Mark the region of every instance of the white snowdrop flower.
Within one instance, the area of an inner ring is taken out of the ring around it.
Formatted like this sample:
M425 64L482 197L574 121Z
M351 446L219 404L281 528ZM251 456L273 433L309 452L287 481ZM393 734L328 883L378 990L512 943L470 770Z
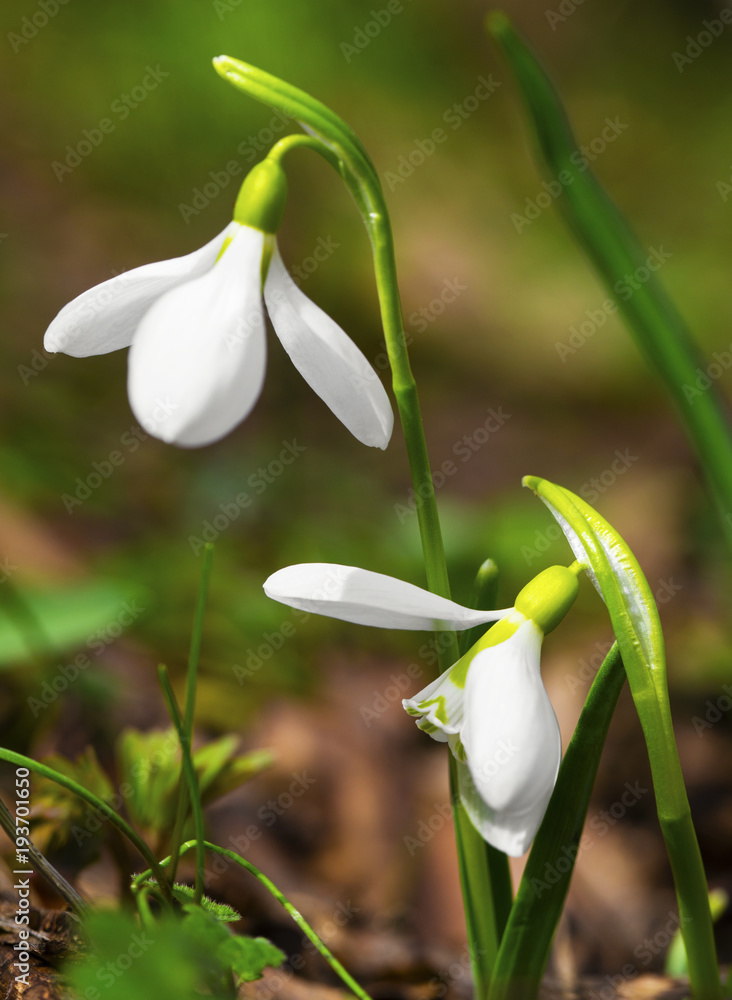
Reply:
M295 608L355 623L386 628L425 630L461 630L496 622L473 647L448 670L412 698L403 700L406 711L417 719L417 725L436 740L448 743L458 762L460 797L473 824L489 843L508 854L520 857L528 848L540 824L553 790L561 760L561 742L558 724L540 675L540 653L543 636L560 622L577 596L579 563L570 568L555 566L543 571L520 592L513 608L496 611L476 611L391 577L353 567L328 564L301 564L277 571L263 585L268 596Z
M83 358L129 346L128 393L133 412L146 432L165 441L189 448L209 444L225 436L249 414L261 393L266 367L266 342L263 298L277 337L304 378L354 436L367 445L386 448L393 429L393 413L385 389L369 362L345 332L298 288L283 265L274 236L280 224L286 197L286 179L277 160L265 160L251 171L240 190L232 222L208 244L186 256L149 264L116 276L83 293L60 311L45 333L44 349Z

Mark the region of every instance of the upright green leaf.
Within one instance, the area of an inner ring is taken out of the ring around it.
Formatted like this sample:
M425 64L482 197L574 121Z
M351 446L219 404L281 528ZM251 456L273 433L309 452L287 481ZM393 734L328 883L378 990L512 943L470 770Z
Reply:
M544 501L564 532L579 562L586 568L607 606L645 738L649 756L659 818L673 872L692 985L698 1000L716 1000L722 994L705 875L676 748L667 689L664 642L656 605L647 582L634 556L620 535L586 502L568 490L537 477L525 477L524 482Z
M623 666L616 643L598 671L559 770L556 786L543 821L534 841L505 931L496 963L489 993L491 1000L528 1000L538 994L543 973L549 958L552 941L565 901L578 852L588 806L608 728L625 680Z
M555 202L576 239L586 252L610 295L616 296L617 305L649 365L660 375L676 404L683 424L695 448L722 516L722 522L732 542L732 527L727 516L732 510L732 434L719 391L713 383L701 392L696 385L702 360L686 324L655 273L661 261L651 258L594 174L580 150L559 95L533 52L503 12L493 12L488 19L488 28L506 56L514 72L533 127L536 144L543 166L560 192ZM618 286L625 287L635 275L629 295L616 293Z

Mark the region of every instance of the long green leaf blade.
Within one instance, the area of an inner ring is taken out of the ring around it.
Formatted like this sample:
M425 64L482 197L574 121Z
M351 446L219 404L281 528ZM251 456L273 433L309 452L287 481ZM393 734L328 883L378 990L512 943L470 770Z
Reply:
M532 124L540 158L548 174L561 191L555 201L571 231L589 257L610 295L616 295L617 286L638 271L643 280L634 281L629 295L617 295L617 305L649 365L660 375L676 404L684 426L697 453L722 516L722 523L732 543L732 528L726 515L732 510L732 434L720 393L714 383L702 392L695 388L702 360L686 324L655 273L660 265L658 257L649 265L649 255L589 167L581 153L559 95L531 49L503 12L493 12L488 19L488 28L506 56L514 72Z
M578 559L589 571L607 606L645 738L651 769L658 815L672 869L688 960L691 985L698 1000L717 1000L722 994L704 869L694 828L675 741L666 681L665 651L658 612L647 582L634 556L620 535L586 502L568 490L537 477L525 477L524 481L546 504L564 531Z
M598 671L562 762L554 792L533 845L506 928L494 971L490 993L491 1000L526 1000L537 995L549 956L552 941L566 899L599 762L611 719L625 681L625 673L618 648L615 644ZM547 882L547 872L552 872L552 883Z

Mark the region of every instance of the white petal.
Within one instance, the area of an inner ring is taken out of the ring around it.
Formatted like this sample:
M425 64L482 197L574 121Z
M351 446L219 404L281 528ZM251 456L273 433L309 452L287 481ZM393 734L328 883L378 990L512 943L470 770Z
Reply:
M311 387L355 437L364 444L385 449L390 439L393 426L393 412L386 392L378 376L362 353L340 327L299 289L288 273L275 246L264 290L267 309L277 336L294 364Z
M472 822L487 841L509 855L520 856L527 850L542 820L555 783L561 759L561 740L557 720L541 679L539 665L542 631L531 621L527 621L508 639L477 654L470 665L464 693L465 722L460 735L468 769L461 777L461 798Z
M463 725L463 706L464 690L451 680L452 668L450 668L411 699L403 699L402 704L407 713L418 719L417 726L438 742L446 742L449 736L458 735Z
M262 586L268 596L292 607L354 623L386 628L421 630L460 630L498 620L508 614L512 609L496 611L474 611L415 586L385 575L353 567L323 563L308 563L283 568L269 577Z
M230 231L231 225L203 247L187 255L145 265L117 275L89 289L63 307L48 327L44 339L44 349L49 352L62 352L75 357L85 357L109 352L130 346L136 329L143 316L157 298L177 285L203 274L213 266L224 240Z
M131 408L145 430L164 441L188 447L206 445L226 435L250 412L260 393L265 372L266 350L260 274L264 234L249 227L239 225L228 247L210 272L167 293L152 306L140 325L130 351L128 385Z

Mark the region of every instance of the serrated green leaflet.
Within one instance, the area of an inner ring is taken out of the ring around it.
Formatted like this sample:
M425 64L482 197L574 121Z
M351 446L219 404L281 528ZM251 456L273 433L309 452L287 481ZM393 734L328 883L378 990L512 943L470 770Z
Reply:
M236 922L241 919L241 915L232 907L227 904L220 903L203 894L200 901L201 908L212 915L216 920L224 922ZM194 903L195 889L183 883L175 883L172 889L173 897L182 904Z
M250 982L261 978L265 968L279 966L287 957L267 939L233 935L214 913L190 903L184 906L185 916L183 926L186 934L207 954L211 975L215 975L220 970L230 971L238 982Z
M143 929L132 916L124 912L102 912L91 915L87 925L94 948L81 963L68 964L65 971L76 995L82 997L100 996L101 989L108 1000L158 1000L162 997L174 997L178 1000L199 1000L201 986L213 997L231 997L234 993L226 986L232 975L241 980L251 981L260 978L265 967L280 965L286 956L265 939L237 938L214 916L196 907L181 920L169 917Z

